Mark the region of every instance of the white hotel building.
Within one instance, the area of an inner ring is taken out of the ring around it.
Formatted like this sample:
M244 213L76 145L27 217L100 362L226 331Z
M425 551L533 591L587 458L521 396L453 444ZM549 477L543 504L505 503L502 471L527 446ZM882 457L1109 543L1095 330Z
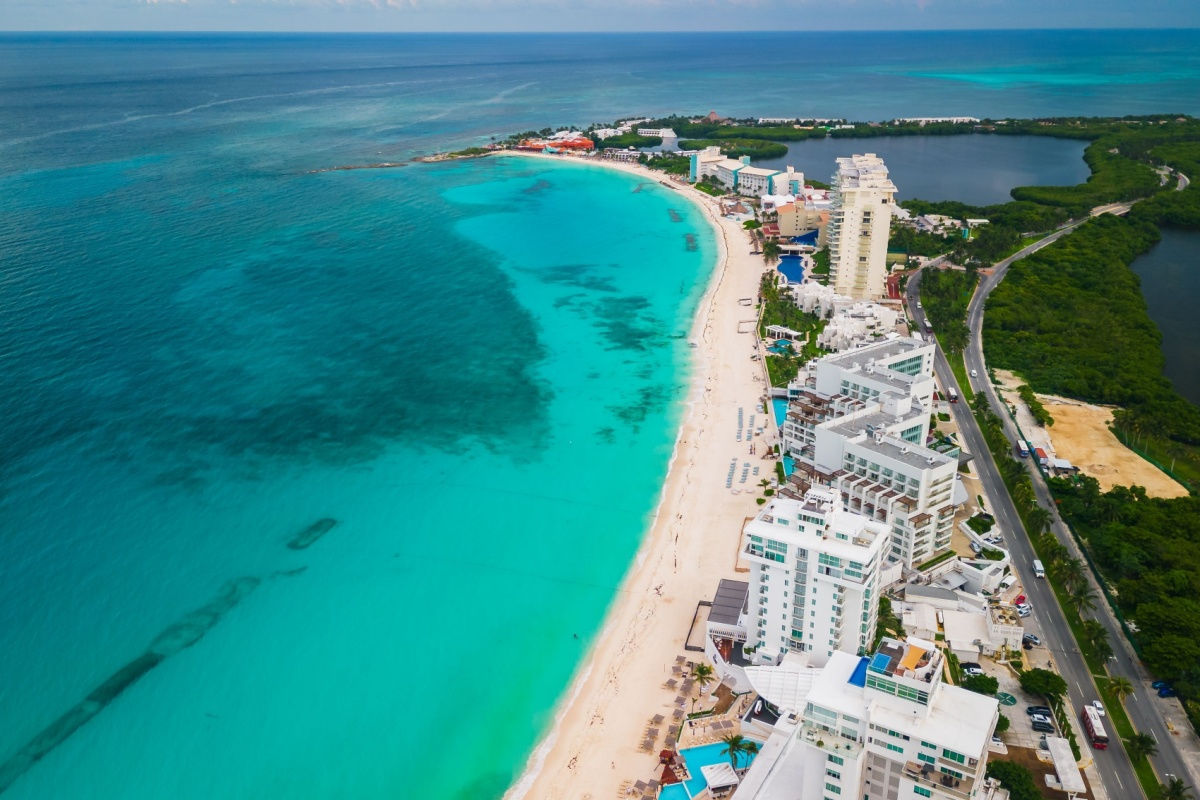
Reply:
M844 510L834 491L810 488L802 500L775 496L744 530L743 558L751 565L746 625L747 643L757 647L755 660L759 663L778 663L788 652L806 653L810 664L823 665L836 650L854 654L865 652L875 637L880 582L879 571L889 544L888 526Z
M761 697L779 709L782 716L734 794L734 800L916 800L985 800L995 795L997 784L985 777L989 743L999 716L997 699L941 683L943 657L933 643L911 637L905 642L885 638L873 655L860 657L836 651L824 668L814 669L788 663L773 667L747 667L747 677Z
M795 460L795 468L784 491L801 497L813 486L836 489L847 509L886 524L892 534L887 557L910 568L949 548L954 515L957 457L924 447L932 413L934 345L917 339L897 337L822 358L811 365L788 388L789 408L781 430L784 452Z
M838 170L832 179L833 210L827 232L830 256L830 284L837 293L856 299L873 299L885 295L887 245L896 188L882 159L871 153L837 159Z

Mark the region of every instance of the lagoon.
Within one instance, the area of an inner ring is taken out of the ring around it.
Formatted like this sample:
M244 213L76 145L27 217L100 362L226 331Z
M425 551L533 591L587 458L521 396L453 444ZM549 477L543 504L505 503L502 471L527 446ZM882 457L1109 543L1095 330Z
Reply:
M1163 229L1161 241L1148 253L1136 259L1130 266L1141 280L1141 288L1151 317L1163 335L1162 349L1165 359L1164 372L1181 394L1194 403L1200 404L1200 329L1196 319L1196 304L1200 296L1200 232Z
M885 160L900 199L957 200L975 205L1003 203L1011 200L1010 191L1017 186L1038 185L1073 185L1086 181L1091 171L1082 159L1086 142L1037 136L976 134L952 136L900 136L865 138L836 138L814 139L789 143L789 153L784 157L759 161L756 165L780 168L790 164L810 177L828 183L835 170L835 158L858 153L874 152Z

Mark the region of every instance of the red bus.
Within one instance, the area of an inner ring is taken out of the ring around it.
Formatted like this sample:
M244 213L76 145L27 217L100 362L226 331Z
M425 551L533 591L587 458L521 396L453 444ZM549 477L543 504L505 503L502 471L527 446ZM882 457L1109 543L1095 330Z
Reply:
M1090 705L1085 705L1081 713L1081 720L1094 749L1102 750L1107 748L1108 739L1102 719L1097 709Z

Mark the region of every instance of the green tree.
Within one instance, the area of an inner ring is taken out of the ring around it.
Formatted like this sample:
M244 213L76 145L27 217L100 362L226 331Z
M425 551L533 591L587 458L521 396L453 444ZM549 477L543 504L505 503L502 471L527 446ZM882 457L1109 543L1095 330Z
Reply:
M703 663L698 663L692 668L691 676L701 688L705 687L715 679L714 670L710 665Z
M1081 615L1096 608L1096 592L1089 586L1083 584L1077 586L1069 592L1069 601L1073 608Z
M1019 680L1022 689L1028 693L1054 699L1059 698L1067 692L1067 684L1063 678L1050 670L1035 668L1022 673Z
M1125 739L1126 750L1133 761L1137 762L1157 754L1157 741L1152 735L1145 733L1135 733Z
M998 680L994 677L986 675L972 675L964 678L961 683L962 688L991 697L995 696L999 689Z
M1068 558L1055 565L1054 574L1067 590L1069 592L1086 582L1086 571L1082 561L1075 558Z
M1160 785L1158 795L1159 800L1190 800L1194 797L1191 787L1186 784L1178 776L1174 776L1165 783Z
M1133 694L1134 690L1134 685L1128 678L1121 676L1114 676L1108 680L1108 687L1111 693L1120 701L1122 701Z
M986 776L998 779L1004 788L1008 789L1010 796L1010 800L1041 800L1042 796L1030 770L1022 765L1012 762L992 759L987 763Z
M1002 733L1008 730L1010 726L1010 719L1004 714L1000 712L995 729L995 733L998 734Z
M772 239L764 242L762 249L763 260L768 264L772 264L778 261L780 252L779 243Z
M721 754L728 756L732 766L736 771L739 767L739 758L744 754L747 758L747 764L750 756L758 751L757 743L738 734L730 734L723 737L721 741L726 745Z

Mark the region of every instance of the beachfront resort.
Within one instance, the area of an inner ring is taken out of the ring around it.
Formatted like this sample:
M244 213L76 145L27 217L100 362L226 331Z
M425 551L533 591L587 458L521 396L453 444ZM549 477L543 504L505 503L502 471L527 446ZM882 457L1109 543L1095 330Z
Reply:
M762 169L711 146L688 153L684 174L647 171L656 159L626 148L589 152L583 133L566 131L518 144L527 152L592 161L644 175L702 205L717 226L738 284L714 298L709 324L719 319L725 346L746 348L750 379L735 379L712 412L729 416L734 438L722 446L728 467L710 500L723 510L706 516L694 544L711 582L706 590L645 579L639 614L647 619L677 600L693 611L674 633L676 655L660 664L661 683L636 688L645 722L626 744L604 740L607 752L627 754L616 796L673 800L821 798L1004 800L1008 792L985 775L989 755L1021 753L1060 788L1085 785L1074 760L1060 757L1069 731L1060 727L1039 742L1024 730L999 736L1000 703L1038 702L1019 688L1018 667L1051 664L1038 636L1024 627L1029 610L1000 528L987 512L988 499L960 443L949 407L958 398L935 374L936 344L912 325L897 288L907 264L889 259L887 247L891 225L954 227L945 222L896 212L896 188L882 159L870 152L837 158L828 186L814 186L796 168ZM616 708L616 677L587 710L593 721ZM681 512L668 524L678 537L699 531ZM630 120L615 135L667 135ZM968 679L978 674L996 681L983 690ZM816 269L821 250L828 253L828 270ZM657 574L679 575L679 550L673 567Z

